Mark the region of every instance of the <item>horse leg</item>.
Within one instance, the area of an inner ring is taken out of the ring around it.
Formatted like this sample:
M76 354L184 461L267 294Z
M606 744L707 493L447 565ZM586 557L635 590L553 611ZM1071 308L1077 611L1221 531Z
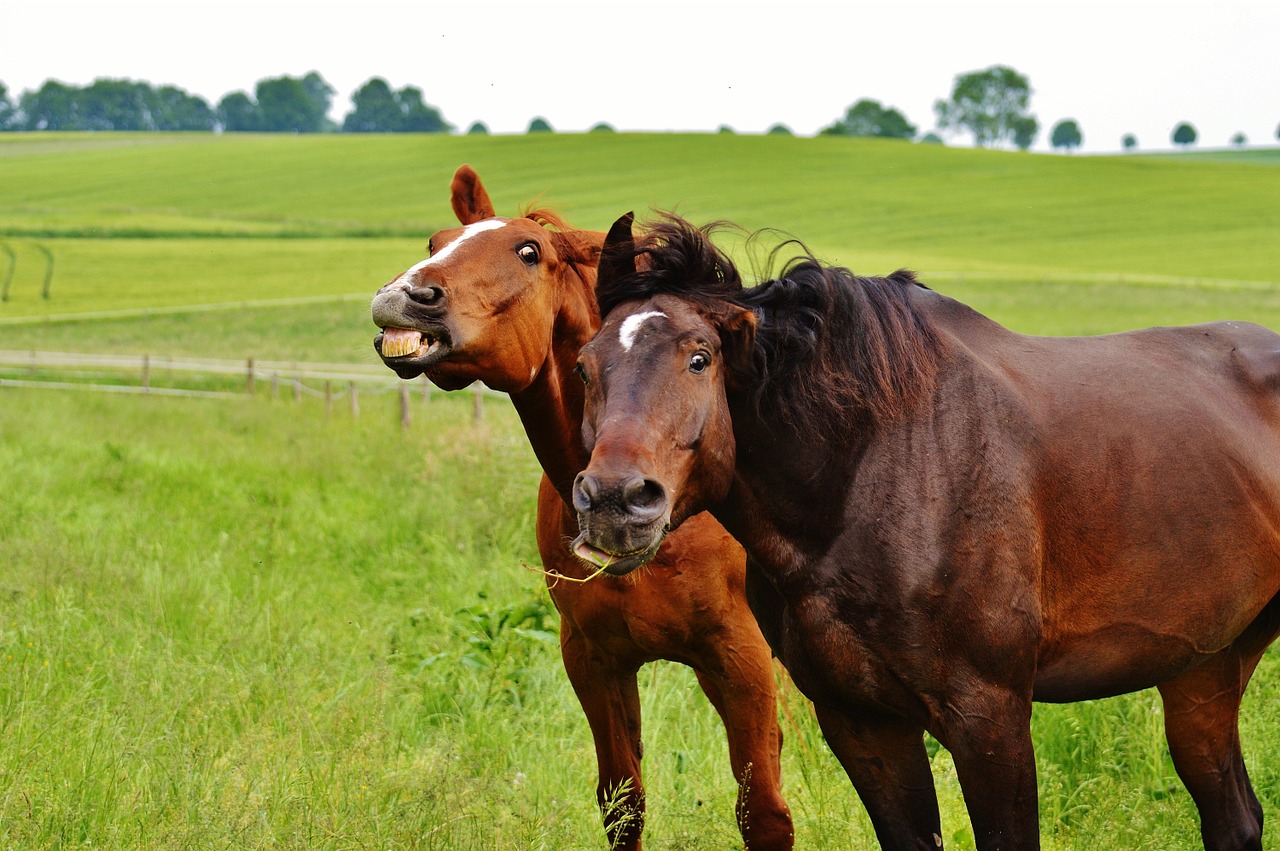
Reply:
M846 772L867 810L882 848L906 851L935 851L942 847L939 809L928 757L923 740L923 728L899 718L845 713L826 707L815 706L817 717L825 738Z
M574 631L567 620L562 621L561 647L564 666L588 721L593 737L598 767L597 797L611 849L639 851L644 822L645 804L641 773L641 714L637 680L638 666L620 663L602 656Z
M781 794L780 757L782 734L778 721L776 685L770 656L754 626L754 619L745 624L752 635L718 635L707 664L694 669L700 685L719 714L725 726L732 769L739 785L736 815L746 848L756 851L763 849L791 849L794 844L793 824L789 809Z
M944 716L937 719L935 734L952 755L979 851L1032 851L1039 848L1038 795L1034 754L1030 731L1031 703L1029 696L1022 697L1000 687L953 694L948 701Z
M1165 709L1166 735L1176 770L1189 791L1200 813L1202 838L1207 851L1232 851L1262 848L1263 811L1249 781L1240 746L1238 726L1239 705L1246 686L1258 662L1280 627L1280 597L1273 601L1235 643L1184 674L1159 686Z

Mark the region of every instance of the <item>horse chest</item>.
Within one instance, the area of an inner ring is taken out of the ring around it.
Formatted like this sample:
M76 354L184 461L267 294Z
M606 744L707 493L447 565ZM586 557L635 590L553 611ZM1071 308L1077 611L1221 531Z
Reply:
M837 703L846 708L861 705L910 713L918 706L917 690L909 686L922 674L901 651L914 642L896 629L886 629L887 625L851 618L834 599L813 593L788 602L781 614L777 653L798 687L813 701Z

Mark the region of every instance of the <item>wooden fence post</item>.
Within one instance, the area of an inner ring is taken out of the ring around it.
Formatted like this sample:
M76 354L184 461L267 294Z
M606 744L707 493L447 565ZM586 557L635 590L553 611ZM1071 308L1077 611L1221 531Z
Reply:
M332 384L330 380L326 380L324 393L325 403L325 409L326 417L330 417L332 413L333 398L332 389Z
M400 412L401 429L408 429L411 425L411 415L409 386L407 382L402 382L399 388Z
M251 357L247 359L246 370L246 380L247 394L253 396L255 392L255 366L254 359Z
M483 423L484 407L483 395L481 386L477 384L474 389L473 419L476 424Z
M349 385L350 410L353 417L359 417L359 407L357 389L355 382L351 382Z
M144 393L149 393L150 387L150 361L149 354L144 354L142 358L142 368L141 383Z

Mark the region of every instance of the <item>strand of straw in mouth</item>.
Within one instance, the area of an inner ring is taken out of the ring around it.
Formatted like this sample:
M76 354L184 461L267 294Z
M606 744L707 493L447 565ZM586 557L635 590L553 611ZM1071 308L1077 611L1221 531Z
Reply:
M599 566L597 570L585 578L580 579L564 575L554 570L549 571L541 568L537 568L522 562L522 566L526 569L554 579L548 587L553 588L562 580L582 584L589 582L602 574L612 562L612 557Z

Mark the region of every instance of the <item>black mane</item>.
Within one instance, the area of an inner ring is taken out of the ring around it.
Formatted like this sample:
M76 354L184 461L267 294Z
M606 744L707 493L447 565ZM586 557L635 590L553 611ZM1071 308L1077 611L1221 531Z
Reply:
M790 261L779 276L746 289L735 265L709 238L725 224L717 223L698 228L674 215L664 215L622 252L639 262L626 264L635 272L601 278L597 291L602 317L620 303L668 294L690 301L712 318L733 307L751 309L757 318L751 375L743 376L746 385L753 386L755 408L819 438L833 415L882 422L894 419L932 387L940 354L937 335L931 321L910 302L909 291L922 286L911 271L900 270L886 277L861 277L844 268L826 265L809 255Z

